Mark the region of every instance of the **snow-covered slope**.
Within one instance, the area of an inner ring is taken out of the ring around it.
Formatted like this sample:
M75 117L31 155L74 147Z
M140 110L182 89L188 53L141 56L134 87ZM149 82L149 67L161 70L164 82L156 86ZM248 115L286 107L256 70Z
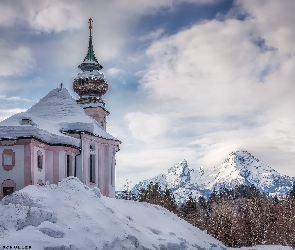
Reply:
M92 189L82 184L77 178L69 177L56 185L52 184L29 186L6 197L0 203L0 247L5 246L5 250L14 245L20 249L26 249L30 246L32 250L68 250L72 249L91 250L109 250L113 249L120 250L130 250L134 249L149 250L174 250L178 249L189 250L211 250L234 249L225 247L222 243L161 207L145 203L107 198L100 195L100 191L96 188ZM261 246L253 248L242 248L246 249L256 249L289 250L293 248L278 246Z
M247 151L234 151L229 156L222 164L212 169L205 169L202 167L198 169L189 168L185 159L176 165L168 170L165 174L161 174L150 179L145 180L136 184L132 190L133 193L138 193L141 188L146 188L149 183L151 182L160 184L162 188L168 187L172 190L178 202L182 202L185 201L190 193L197 198L201 195L207 197L211 193L214 187L218 190L221 187L233 188L237 185L243 184L246 185L250 185L254 184L261 192L265 192L273 194L283 195L289 192L295 180L295 178L283 175L282 175L270 167L262 163Z
M90 189L81 183L77 178L69 177L57 185L49 184L42 186L29 186L6 197L0 202L0 246L32 246L33 250L54 249L85 249L89 250L96 249L179 249L227 249L224 245L212 237L161 207L145 203L107 198L100 195L99 189Z

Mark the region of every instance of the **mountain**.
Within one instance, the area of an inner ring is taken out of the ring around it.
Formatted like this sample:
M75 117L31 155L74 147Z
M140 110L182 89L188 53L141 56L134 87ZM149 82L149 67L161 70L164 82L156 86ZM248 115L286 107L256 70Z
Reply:
M181 161L176 165L169 169L166 173L158 175L152 178L142 181L135 185L131 191L133 193L138 194L141 188L146 188L150 182L159 183L159 184L163 190L166 186L173 191L177 202L181 203L186 200L190 193L195 197L203 196L208 198L214 188L218 191L220 187L225 187L231 189L238 185L254 185L262 192L273 194L283 195L290 191L295 180L295 177L290 177L279 173L270 167L262 163L250 153L246 151L240 151L238 150L231 153L222 164L212 169L205 169L201 166L199 169L189 168L186 160Z

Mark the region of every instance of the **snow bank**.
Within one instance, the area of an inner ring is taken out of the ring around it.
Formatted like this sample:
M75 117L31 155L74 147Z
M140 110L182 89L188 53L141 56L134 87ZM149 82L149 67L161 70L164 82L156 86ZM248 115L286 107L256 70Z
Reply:
M4 198L0 204L0 246L15 245L19 246L28 245L34 250L45 249L119 249L189 249L208 250L227 249L223 244L199 229L194 227L162 207L138 202L112 199L101 196L99 189L91 189L80 182L77 178L69 177L56 185L52 184L29 186ZM292 249L279 247L270 249ZM261 248L245 248L248 249L267 249Z

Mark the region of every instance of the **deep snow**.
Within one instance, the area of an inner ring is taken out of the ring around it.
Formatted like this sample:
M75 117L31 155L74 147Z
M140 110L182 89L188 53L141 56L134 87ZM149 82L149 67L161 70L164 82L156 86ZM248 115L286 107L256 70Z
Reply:
M32 250L55 249L160 249L215 249L227 249L222 243L161 207L149 204L132 201L118 200L101 196L99 189L90 189L74 177L69 177L57 185L48 183L44 186L36 185L29 186L6 197L0 202L0 246L32 246ZM247 249L292 249L288 247L258 248L244 248Z

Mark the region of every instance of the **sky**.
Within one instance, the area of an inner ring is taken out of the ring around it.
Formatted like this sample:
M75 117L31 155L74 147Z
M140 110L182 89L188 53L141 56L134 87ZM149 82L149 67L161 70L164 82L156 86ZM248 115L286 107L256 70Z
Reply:
M12 0L8 1L0 0L0 120L29 108L53 89L59 87L61 82L75 98L79 98L72 89L73 80L80 71L77 67L83 60L87 51L89 31L88 18L93 18L93 42L96 56L103 66L102 70L109 84L109 90L103 97L110 114L107 120L107 131L122 141L120 150L117 154L116 189L121 189L128 179L132 186L141 180L149 178L165 171L185 158L189 166L211 168L221 164L233 150L246 150L265 163L283 174L295 176L295 28L295 1L291 0L153 0L89 0L85 1L71 0Z

